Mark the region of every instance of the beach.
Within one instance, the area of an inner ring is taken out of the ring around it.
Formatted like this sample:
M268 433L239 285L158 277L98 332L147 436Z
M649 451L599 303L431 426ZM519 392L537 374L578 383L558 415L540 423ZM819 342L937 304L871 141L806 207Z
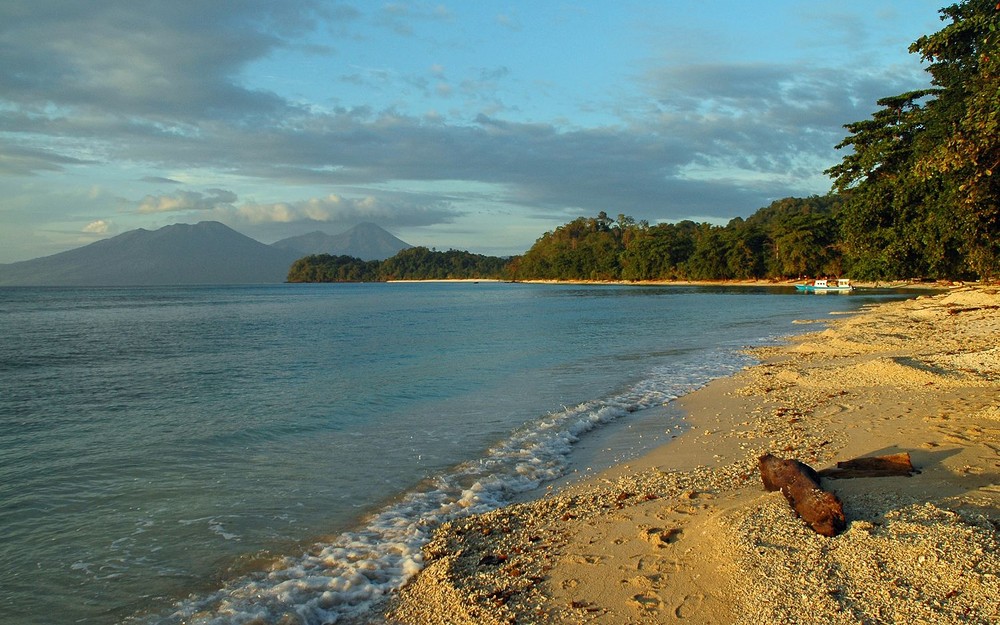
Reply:
M10 329L0 381L0 454L4 460L0 499L6 501L0 545L0 599L9 625L68 625L138 622L160 625L265 622L345 623L350 618L379 619L378 607L423 568L422 548L441 524L529 499L645 454L685 429L679 398L754 361L738 351L816 327L796 323L908 296L904 293L860 290L855 296L820 297L760 287L476 284L458 283L3 290L2 324Z
M754 350L760 363L718 380L679 400L690 428L651 453L582 481L549 491L540 498L445 524L424 548L425 569L391 601L387 622L403 624L582 623L994 623L1000 621L1000 318L1000 289L978 286L874 306L855 314L823 319L813 332L795 337L785 345ZM764 491L757 462L763 454L798 460L819 471L851 458L908 452L918 474L821 481L842 500L848 528L835 537L820 536L796 516L780 492Z

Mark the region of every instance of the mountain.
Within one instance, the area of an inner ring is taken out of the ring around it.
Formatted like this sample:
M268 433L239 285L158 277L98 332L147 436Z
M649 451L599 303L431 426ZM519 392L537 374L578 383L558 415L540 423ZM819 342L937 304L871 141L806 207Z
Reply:
M274 248L285 250L294 250L299 257L314 254L346 255L365 260L384 260L395 255L401 250L413 247L399 239L377 225L370 223L362 223L338 235L330 235L320 231L316 231L302 235L283 239L272 244Z
M153 231L138 229L76 249L41 258L0 266L0 286L105 286L283 283L291 264L302 254L269 246L241 234L218 222L201 222L195 225L176 224Z

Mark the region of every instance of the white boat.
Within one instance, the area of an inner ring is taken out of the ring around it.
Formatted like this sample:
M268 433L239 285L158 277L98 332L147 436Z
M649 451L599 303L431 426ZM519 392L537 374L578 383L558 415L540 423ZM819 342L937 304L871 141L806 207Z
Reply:
M854 288L851 284L849 279L838 279L836 280L818 279L809 283L796 285L797 290L808 292L846 292L850 291Z

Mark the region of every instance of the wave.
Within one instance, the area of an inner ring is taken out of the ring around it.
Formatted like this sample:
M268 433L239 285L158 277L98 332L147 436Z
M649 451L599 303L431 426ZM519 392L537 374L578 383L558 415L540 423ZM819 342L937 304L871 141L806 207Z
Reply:
M423 568L422 548L436 528L447 521L496 509L510 502L516 496L565 475L574 443L586 433L638 411L665 404L715 378L733 373L746 363L746 359L724 350L700 360L699 366L681 372L665 367L653 371L647 378L614 396L564 408L526 425L488 450L481 458L460 464L423 484L367 519L360 529L344 533L329 542L315 545L306 554L284 558L270 569L234 579L215 592L181 600L169 614L133 618L129 622L156 625L241 625L249 623L284 622L289 618L308 624L332 623L369 613L375 605L405 584Z

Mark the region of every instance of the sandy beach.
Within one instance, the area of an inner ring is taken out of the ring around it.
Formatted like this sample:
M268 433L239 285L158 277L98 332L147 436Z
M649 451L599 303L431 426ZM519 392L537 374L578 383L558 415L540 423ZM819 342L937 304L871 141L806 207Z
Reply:
M1000 391L1000 288L965 288L888 304L829 319L786 345L757 350L761 364L715 382L680 400L691 429L646 456L540 498L444 525L425 548L426 568L392 600L387 620L396 624L637 623L1000 623ZM757 461L765 453L797 459L820 471L850 458L908 452L919 474L908 477L870 477L821 481L842 500L848 523L846 531L832 538L818 535L796 516L780 492L764 492Z

